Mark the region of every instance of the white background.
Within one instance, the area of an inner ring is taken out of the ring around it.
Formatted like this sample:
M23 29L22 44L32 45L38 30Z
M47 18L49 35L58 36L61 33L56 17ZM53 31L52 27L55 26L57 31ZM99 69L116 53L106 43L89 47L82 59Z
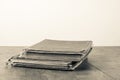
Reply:
M69 40L93 40L95 46L120 46L120 0L0 0L0 46L29 46L38 42L46 38L54 39Z

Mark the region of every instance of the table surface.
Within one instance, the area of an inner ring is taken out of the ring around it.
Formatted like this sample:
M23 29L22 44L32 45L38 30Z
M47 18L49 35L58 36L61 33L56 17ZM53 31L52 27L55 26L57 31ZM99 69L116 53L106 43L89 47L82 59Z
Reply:
M0 80L120 80L120 46L102 47L94 47L90 54L88 56L88 64L86 66L88 67L85 69L80 69L73 71L67 71L49 70L40 69L24 68L14 67L8 66L5 64L10 57L15 55L22 51L25 47L6 46L1 46L0 49Z

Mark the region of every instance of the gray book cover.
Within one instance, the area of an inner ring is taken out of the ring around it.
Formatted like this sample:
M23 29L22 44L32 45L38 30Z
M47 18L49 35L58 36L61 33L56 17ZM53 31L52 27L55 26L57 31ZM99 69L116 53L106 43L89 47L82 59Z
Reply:
M25 50L29 52L33 52L36 53L34 52L39 53L51 53L54 54L52 53L59 54L80 54L87 50L91 48L92 45L92 41L70 41L58 40L54 40L46 39L32 46Z

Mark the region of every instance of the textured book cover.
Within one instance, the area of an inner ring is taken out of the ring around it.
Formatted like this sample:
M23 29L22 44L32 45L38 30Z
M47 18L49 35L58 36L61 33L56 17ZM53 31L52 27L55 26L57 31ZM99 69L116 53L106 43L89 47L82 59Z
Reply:
M32 46L27 49L25 49L29 52L33 52L36 53L34 52L39 53L51 53L54 54L52 53L59 54L80 54L89 49L90 49L91 45L92 45L92 41L70 41L58 40L54 40L46 39Z

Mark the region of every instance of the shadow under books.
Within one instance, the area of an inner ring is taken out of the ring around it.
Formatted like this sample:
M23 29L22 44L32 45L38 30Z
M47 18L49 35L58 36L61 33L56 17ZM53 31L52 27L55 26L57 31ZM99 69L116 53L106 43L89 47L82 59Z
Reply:
M88 58L84 60L82 64L77 67L74 71L79 71L90 70L91 69L90 64L88 60Z

